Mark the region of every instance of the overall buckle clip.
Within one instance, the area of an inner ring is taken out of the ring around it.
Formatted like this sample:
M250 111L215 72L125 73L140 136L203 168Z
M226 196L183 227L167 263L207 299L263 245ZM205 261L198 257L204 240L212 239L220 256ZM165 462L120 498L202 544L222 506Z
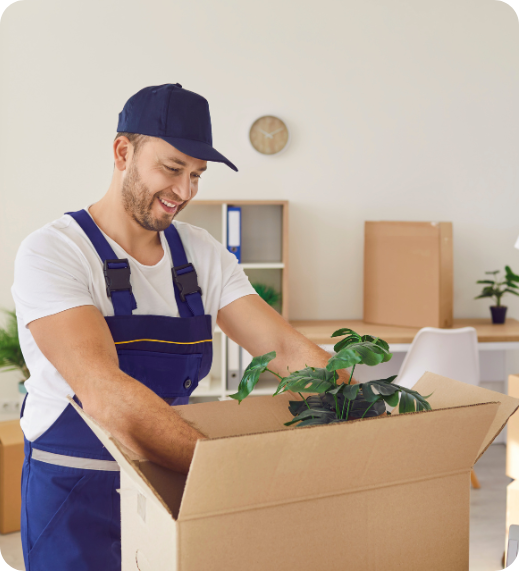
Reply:
M107 294L110 299L111 293L115 291L128 291L132 294L132 289L130 281L130 277L131 271L129 265L128 259L113 259L104 261L104 268L103 272L105 277ZM125 263L127 267L117 268L110 268L108 264L113 264L117 263L120 264Z
M196 272L192 264L188 262L188 264L183 265L172 268L173 282L177 286L182 302L186 302L185 296L198 292L202 295L202 290L198 285ZM187 268L191 268L190 271L178 274L179 271Z

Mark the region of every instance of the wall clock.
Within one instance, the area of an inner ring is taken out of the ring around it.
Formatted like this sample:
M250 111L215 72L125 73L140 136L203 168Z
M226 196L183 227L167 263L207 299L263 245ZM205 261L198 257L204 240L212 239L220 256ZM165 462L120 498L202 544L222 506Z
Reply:
M249 134L250 141L253 147L259 152L263 154L270 155L278 153L286 147L289 139L289 132L284 122L279 118L272 116L263 116L256 120L251 127Z

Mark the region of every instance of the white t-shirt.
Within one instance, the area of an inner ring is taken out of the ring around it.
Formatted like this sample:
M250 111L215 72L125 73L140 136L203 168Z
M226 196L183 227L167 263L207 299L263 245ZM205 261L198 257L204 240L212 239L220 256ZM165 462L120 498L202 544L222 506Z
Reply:
M21 348L31 376L26 383L28 394L21 426L27 439L33 441L45 432L57 419L68 404L67 395L74 395L71 387L40 351L27 325L34 320L80 306L93 305L105 316L113 316L113 306L107 295L102 263L91 242L71 216L64 216L29 235L21 244L15 262L15 276L12 291L17 313ZM234 255L205 230L183 222L175 221L188 261L194 264L201 290L205 313L211 315L213 331L218 311L240 297L256 293ZM131 284L138 306L134 314L148 314L178 317L179 313L174 293L171 270L172 262L169 246L163 232L159 235L166 255L154 266L143 265L126 253L114 240L104 235L118 258L128 258L131 270Z

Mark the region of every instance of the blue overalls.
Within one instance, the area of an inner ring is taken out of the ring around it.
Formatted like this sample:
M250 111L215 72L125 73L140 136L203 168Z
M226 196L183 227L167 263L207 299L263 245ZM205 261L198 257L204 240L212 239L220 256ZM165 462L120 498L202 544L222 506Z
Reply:
M21 533L26 571L121 571L120 521L119 474L117 463L70 404L52 426L33 442L25 441L25 459L22 475L22 500ZM102 233L86 211L70 213L92 242L104 266L108 295L112 301L115 315L105 318L116 345L121 370L138 380L171 404L186 404L198 381L208 374L212 360L212 333L211 316L205 314L194 268L188 263L182 243L175 226L171 225L165 232L174 264L172 271L175 295L180 317L149 315L131 315L137 306L130 284L130 267L127 259L118 259Z

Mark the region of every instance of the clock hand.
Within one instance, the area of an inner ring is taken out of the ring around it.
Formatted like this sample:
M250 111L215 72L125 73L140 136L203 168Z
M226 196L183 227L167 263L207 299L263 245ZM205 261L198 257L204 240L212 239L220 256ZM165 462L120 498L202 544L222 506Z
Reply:
M266 136L270 138L274 138L272 136L272 134L266 132L260 128L258 128L259 130L260 131Z
M272 136L277 133L283 130L284 128L282 127L271 133L269 134Z

